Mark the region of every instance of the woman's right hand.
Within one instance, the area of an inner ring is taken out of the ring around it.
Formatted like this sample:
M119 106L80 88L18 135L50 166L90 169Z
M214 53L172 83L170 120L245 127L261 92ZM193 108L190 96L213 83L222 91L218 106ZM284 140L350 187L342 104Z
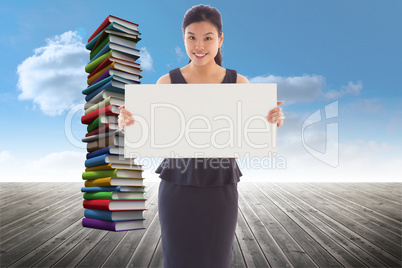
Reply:
M124 105L119 107L120 111L120 115L118 116L118 120L119 128L124 129L125 126L129 126L133 124L134 124L135 121L133 117L132 113L125 109L125 107Z

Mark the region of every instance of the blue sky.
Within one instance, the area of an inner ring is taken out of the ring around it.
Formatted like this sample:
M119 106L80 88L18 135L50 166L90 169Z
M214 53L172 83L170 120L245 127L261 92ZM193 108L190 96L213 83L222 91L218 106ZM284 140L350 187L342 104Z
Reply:
M287 118L284 125L279 129L278 150L286 161L286 168L266 170L243 167L243 180L318 180L323 179L337 181L353 180L380 181L401 181L402 147L402 100L401 87L397 79L402 73L401 1L224 1L202 2L217 8L222 13L224 38L224 67L236 70L252 82L261 83L278 83L278 97L286 102L282 106ZM67 180L80 181L85 151L79 141L85 134L85 127L78 121L81 115L77 105L85 100L80 91L85 87L85 73L82 68L88 60L90 54L82 48L90 35L109 14L137 23L143 39L137 44L142 54L143 84L151 84L171 69L184 66L187 61L181 33L181 24L185 11L200 1L167 1L95 1L10 1L0 5L0 19L3 26L0 47L2 52L0 106L3 123L0 147L0 168L8 170L1 181ZM337 139L326 140L326 125L318 123L305 129L305 140L301 139L302 125L313 113L332 103L337 105ZM340 159L335 167L312 155L311 148L322 152L327 144L333 158ZM157 178L151 165L146 173L149 178Z

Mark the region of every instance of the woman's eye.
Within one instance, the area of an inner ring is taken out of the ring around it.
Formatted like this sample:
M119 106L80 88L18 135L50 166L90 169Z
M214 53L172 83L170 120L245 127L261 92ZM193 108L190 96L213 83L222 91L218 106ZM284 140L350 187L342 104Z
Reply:
M194 40L196 38L194 36L190 36L189 38L190 40Z
M212 39L210 37L206 37L205 40L207 40L207 41Z

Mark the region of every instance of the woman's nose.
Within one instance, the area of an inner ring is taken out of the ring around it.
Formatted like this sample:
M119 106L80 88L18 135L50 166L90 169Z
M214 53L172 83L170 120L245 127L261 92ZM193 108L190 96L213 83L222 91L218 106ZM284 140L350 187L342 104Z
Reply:
M196 45L196 49L203 49L204 47L204 42L201 40L197 40Z

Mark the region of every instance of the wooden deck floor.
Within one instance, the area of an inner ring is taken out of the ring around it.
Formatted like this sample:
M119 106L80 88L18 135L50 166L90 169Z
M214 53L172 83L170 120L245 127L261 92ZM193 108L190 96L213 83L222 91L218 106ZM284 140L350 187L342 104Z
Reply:
M239 196L239 214L234 247L233 267L401 267L402 183L262 183L240 182L238 186ZM147 184L145 222L146 230L116 233L81 227L81 220L83 216L81 183L0 183L1 205L1 243L0 249L1 267L163 267L161 236L157 206L158 182L149 181Z

